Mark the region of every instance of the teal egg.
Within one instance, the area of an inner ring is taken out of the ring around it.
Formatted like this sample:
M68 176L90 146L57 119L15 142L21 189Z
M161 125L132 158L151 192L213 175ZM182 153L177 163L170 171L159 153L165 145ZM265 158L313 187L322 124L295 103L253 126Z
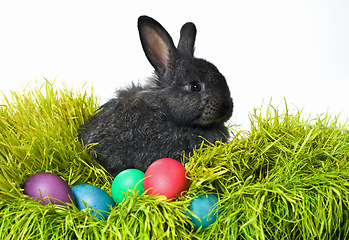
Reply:
M76 201L76 205L79 210L86 209L86 207L91 208L91 215L96 216L99 220L107 219L108 216L111 210L111 208L115 206L115 202L110 196L110 195L101 189L95 186L87 184L81 184L72 187L71 189L74 195Z
M130 190L134 190L137 194L137 196L141 195L144 191L143 181L144 177L144 172L141 171L137 169L126 169L118 174L114 179L111 188L111 193L112 197L116 203L121 203L124 199L126 197L125 193L126 193Z
M218 198L216 195L212 194L202 194L197 196L192 200L189 203L188 211L185 211L186 214L190 216L190 220L193 224L194 226L194 230L197 231L201 226L201 229L205 229L215 221L218 215L220 210L219 209ZM195 214L198 218L192 215Z

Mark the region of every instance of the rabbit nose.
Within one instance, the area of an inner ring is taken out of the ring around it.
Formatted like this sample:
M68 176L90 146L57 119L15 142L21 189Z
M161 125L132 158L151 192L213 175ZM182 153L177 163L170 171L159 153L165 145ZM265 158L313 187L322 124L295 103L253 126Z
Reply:
M206 106L206 107L203 113L202 117L204 121L205 122L209 124L225 122L227 120L231 117L233 108L233 103L231 98L226 99L222 99L222 96L217 96L219 97L210 100Z
M223 117L231 118L229 117L232 115L233 109L233 102L231 97L230 99L222 102L221 115Z

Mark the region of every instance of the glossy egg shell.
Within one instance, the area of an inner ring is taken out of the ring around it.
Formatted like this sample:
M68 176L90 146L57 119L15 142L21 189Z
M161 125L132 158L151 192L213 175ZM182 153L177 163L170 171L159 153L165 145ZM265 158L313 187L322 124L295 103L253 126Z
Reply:
M100 219L107 219L112 207L114 207L115 203L108 193L97 187L89 184L80 184L74 186L71 188L76 200L76 205L79 210L86 209L86 206L92 208L91 215L95 216Z
M137 192L137 196L141 195L144 191L143 182L144 177L144 173L141 171L137 169L126 169L118 174L114 179L111 188L111 193L112 197L116 203L121 203L124 199L126 197L125 192L126 194L129 190L133 190Z
M183 192L189 190L190 181L186 177L186 170L182 164L175 159L167 158L162 158L152 163L148 168L145 173L144 188L148 190L147 194L158 195L164 195L168 199L176 199Z
M192 200L188 203L190 204L189 209L191 211L185 211L187 215L190 215L190 219L194 226L195 231L197 231L201 226L201 229L205 229L215 221L220 212L217 195L212 194L202 194L197 196ZM199 219L193 216L190 212L194 213Z
M39 203L44 204L48 204L50 201L55 204L61 205L65 205L65 203L71 203L71 202L75 203L75 199L71 189L67 183L63 179L56 175L51 173L44 172L40 172L29 177L24 185L24 194L28 195L36 199ZM48 196L50 198L44 198Z

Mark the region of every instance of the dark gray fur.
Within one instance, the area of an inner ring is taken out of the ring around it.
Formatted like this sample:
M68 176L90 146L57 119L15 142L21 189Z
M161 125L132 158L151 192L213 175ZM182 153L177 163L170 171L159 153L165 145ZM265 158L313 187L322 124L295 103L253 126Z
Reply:
M167 157L179 160L180 155L183 151L187 154L203 142L203 138L211 142L219 140L227 141L228 132L224 124L232 115L233 105L228 86L224 77L212 63L193 57L196 32L194 23L187 23L182 26L178 48L174 46L172 39L165 29L155 20L146 16L141 16L138 20L138 28L143 49L149 61L155 69L156 77L146 86L139 86L133 85L127 89L118 91L117 97L102 105L100 109L81 129L80 138L84 144L98 143L93 149L98 153L97 158L101 165L114 176L124 169L133 168L145 171L149 165L157 159Z

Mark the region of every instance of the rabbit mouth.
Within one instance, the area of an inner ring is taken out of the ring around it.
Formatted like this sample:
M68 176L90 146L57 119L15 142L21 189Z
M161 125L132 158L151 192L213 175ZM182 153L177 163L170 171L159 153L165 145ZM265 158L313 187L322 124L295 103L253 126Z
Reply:
M232 100L230 100L218 106L216 102L216 101L209 102L209 104L205 107L204 111L201 116L200 120L202 125L207 126L215 125L224 123L226 121L231 117L233 110L233 104Z

